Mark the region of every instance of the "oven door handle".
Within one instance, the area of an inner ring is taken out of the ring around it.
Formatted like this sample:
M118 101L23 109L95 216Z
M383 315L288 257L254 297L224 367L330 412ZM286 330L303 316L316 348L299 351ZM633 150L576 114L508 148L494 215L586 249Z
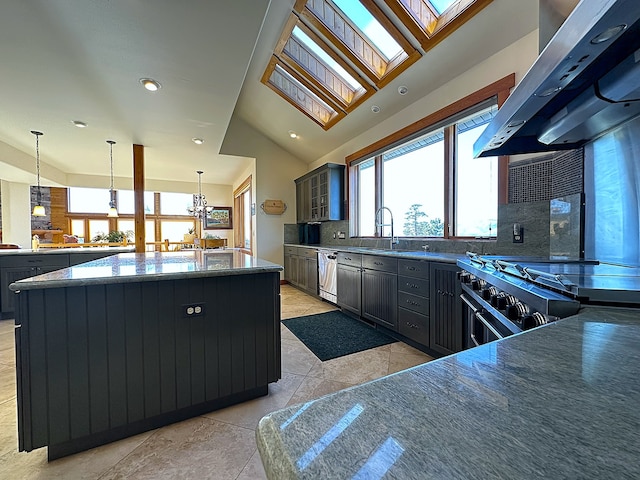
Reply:
M460 297L465 304L471 309L474 315L478 312L478 308L469 300L465 294L460 294Z
M483 323L485 327L495 335L499 339L505 338L504 337L504 335L503 335L496 330L489 322L480 312L473 313L477 319Z

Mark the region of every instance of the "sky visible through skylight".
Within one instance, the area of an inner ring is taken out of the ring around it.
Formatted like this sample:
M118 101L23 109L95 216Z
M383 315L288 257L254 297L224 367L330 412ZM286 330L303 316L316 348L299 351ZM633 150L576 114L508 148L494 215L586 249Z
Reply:
M370 40L381 52L388 60L393 58L403 50L400 46L382 26L359 1L355 0L332 0L346 15ZM443 4L448 0L442 0Z
M435 9L437 10L438 14L442 14L450 5L454 3L455 0L430 0L430 2Z
M349 85L356 90L360 89L363 86L345 70L330 56L300 29L298 27L294 27L293 31L293 35L312 51L316 56L322 60Z

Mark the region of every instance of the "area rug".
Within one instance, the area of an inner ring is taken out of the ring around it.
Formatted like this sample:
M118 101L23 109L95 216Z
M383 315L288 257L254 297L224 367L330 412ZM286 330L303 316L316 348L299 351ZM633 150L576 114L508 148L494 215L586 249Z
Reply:
M281 321L285 326L299 339L322 361L331 359L392 343L397 341L366 324L350 317L339 311L332 311L326 313L297 317Z

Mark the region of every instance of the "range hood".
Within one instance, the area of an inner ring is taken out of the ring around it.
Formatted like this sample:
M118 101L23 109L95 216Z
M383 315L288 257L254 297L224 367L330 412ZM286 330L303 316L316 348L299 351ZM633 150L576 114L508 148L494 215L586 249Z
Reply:
M640 114L640 0L582 0L568 17L474 145L474 156L509 155L571 149L577 148L630 119Z

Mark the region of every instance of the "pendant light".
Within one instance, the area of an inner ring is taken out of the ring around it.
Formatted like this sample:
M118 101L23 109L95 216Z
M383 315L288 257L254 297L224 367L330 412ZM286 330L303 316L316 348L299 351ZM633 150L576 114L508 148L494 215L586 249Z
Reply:
M46 216L45 208L41 204L41 197L40 174L40 166L39 143L39 137L44 134L42 132L33 130L31 133L36 136L36 162L37 184L37 199L36 204L33 209L32 216Z
M110 198L108 215L107 216L112 218L116 218L119 216L117 211L115 194L113 176L113 157L112 150L113 146L116 142L112 140L105 140L110 146Z
M198 193L193 195L193 205L187 208L188 213L194 217L202 220L205 216L213 210L213 207L207 206L207 202L205 197L202 193L201 184L201 176L204 171L197 171L198 177Z

